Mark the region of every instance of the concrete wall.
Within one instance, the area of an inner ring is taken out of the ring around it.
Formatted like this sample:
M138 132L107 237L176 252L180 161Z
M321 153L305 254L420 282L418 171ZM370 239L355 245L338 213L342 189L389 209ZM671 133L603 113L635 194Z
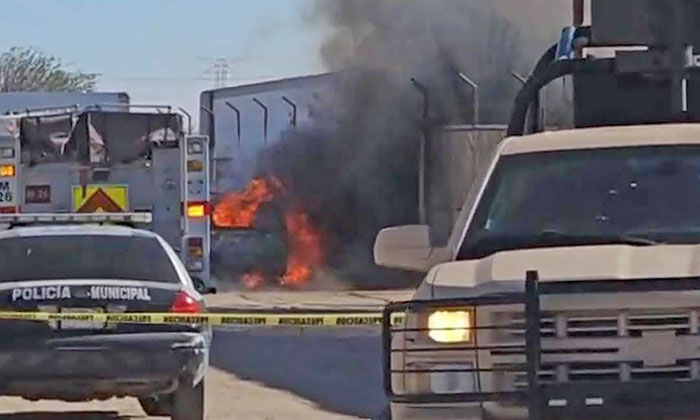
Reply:
M498 143L504 138L506 127L500 126L445 126L434 130L428 143L427 154L426 194L428 222L432 226L434 244L444 244L447 240L468 193L477 175L486 168L492 157Z

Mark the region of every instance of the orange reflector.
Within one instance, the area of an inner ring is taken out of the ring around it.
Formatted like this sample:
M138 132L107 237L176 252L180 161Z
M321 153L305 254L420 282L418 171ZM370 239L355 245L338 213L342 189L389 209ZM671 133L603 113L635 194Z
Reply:
M202 247L189 247L188 250L188 255L190 259L198 259L202 258L204 254L203 249Z
M10 214L17 213L17 210L15 206L1 206L0 209L0 213L5 214Z
M191 237L187 239L189 259L201 259L204 254L203 245L203 238L199 237Z
M203 162L199 160L188 160L187 163L187 168L188 172L201 172L203 169Z
M9 164L7 165L0 165L0 177L14 177L15 175L15 165Z
M207 207L206 203L202 202L193 202L187 204L186 213L189 218L198 218L205 217L207 213Z

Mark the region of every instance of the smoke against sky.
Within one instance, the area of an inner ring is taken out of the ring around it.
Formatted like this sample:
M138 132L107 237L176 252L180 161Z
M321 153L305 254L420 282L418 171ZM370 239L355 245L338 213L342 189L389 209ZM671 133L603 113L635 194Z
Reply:
M356 67L378 69L388 73L392 79L405 85L413 78L430 85L435 92L432 99L436 118L459 122L470 115L470 89L456 78L455 73L460 70L482 86L485 107L482 121L502 122L509 111L511 99L518 85L509 72L516 71L527 75L539 54L556 39L559 29L569 22L570 4L559 0L468 0L464 1L442 0L425 1L421 0L316 0L315 17L328 25L330 32L321 49L322 58L329 70Z
M511 0L479 1L427 0L316 0L311 18L328 29L319 52L327 69L338 72L328 103L333 116L325 115L309 126L289 132L284 140L267 151L261 159L260 170L278 176L328 237L329 264L344 273L340 277L358 279L366 285L376 285L386 281L387 271L381 272L372 265L372 242L378 230L386 226L416 223L418 202L418 148L421 130L444 124L473 123L473 90L457 76L461 71L479 84L482 101L481 123L504 123L510 112L511 102L519 86L510 73L516 71L526 74L540 53L551 44L560 27L566 24L566 7L560 20L532 26L531 17L517 15L523 2ZM411 78L426 86L428 93L429 113L427 121L422 118L423 97L412 83ZM524 39L523 34L537 39Z

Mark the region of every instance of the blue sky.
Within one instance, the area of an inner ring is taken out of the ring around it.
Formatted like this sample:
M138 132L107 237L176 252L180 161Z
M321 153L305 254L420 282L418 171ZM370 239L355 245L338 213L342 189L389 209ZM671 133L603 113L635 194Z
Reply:
M213 87L213 74L206 73L215 57L229 58L229 84L239 84L259 80L322 72L323 66L317 53L325 29L308 18L313 0L2 0L4 14L0 51L15 46L34 46L61 58L75 68L102 74L98 88L104 90L127 91L135 102L177 103L196 113L199 91Z

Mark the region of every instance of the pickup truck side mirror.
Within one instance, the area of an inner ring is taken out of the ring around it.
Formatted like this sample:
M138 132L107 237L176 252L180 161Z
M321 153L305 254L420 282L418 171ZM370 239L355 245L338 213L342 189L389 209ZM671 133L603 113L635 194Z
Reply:
M393 268L405 269L410 271L427 272L431 266L431 254L433 250L430 240L430 227L425 225L407 225L382 229L377 235L374 246L374 260L377 265Z

